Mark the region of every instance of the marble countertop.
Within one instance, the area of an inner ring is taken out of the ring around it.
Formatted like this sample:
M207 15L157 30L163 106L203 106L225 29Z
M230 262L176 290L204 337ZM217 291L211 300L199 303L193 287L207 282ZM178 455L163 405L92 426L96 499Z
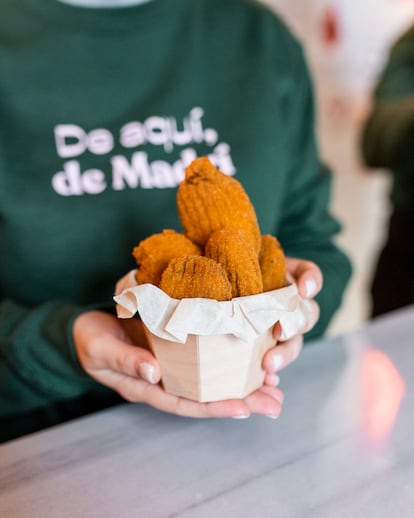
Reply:
M315 342L306 347L298 361L281 372L281 387L285 393L284 411L278 421L259 416L241 420L196 420L167 415L142 405L125 404L0 446L0 516L15 518L78 518L191 517L204 518L265 516L287 518L367 518L414 518L414 306L382 318L356 332Z

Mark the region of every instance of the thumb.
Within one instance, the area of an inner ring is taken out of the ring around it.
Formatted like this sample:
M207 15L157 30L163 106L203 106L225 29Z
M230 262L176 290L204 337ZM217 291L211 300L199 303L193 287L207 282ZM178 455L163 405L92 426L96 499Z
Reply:
M299 294L306 299L311 299L320 292L323 282L323 278L321 270L316 264L310 261L292 258L287 258L287 267L290 274L295 280L298 287Z
M109 369L115 372L131 377L140 377L150 383L155 384L160 381L160 369L158 363L152 354L147 350L124 342L114 337L100 339L98 346L93 347L94 351L95 363L94 368L103 369Z

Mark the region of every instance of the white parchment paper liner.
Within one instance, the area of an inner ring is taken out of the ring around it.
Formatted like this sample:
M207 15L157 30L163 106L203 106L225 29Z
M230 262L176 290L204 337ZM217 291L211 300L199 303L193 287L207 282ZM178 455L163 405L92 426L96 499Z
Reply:
M137 312L144 324L154 335L174 342L185 343L189 334L200 335L212 335L231 334L247 342L251 342L280 320L282 330L282 339L286 340L294 335L307 324L310 314L310 303L300 297L295 284L276 290L252 296L235 298L230 301L219 302L209 299L196 298L179 300L170 298L167 294L152 284L137 285L135 278L135 270L132 270L117 282L114 299L117 304L117 314L119 318L132 318Z

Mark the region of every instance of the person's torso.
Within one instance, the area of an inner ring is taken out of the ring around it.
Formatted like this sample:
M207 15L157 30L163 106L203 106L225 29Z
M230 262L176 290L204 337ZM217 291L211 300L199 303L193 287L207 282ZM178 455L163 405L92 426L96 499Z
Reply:
M101 13L94 19L84 10L75 17L76 8L54 4L54 0L23 0L0 24L0 292L32 305L53 298L67 298L86 303L111 296L114 281L134 266L131 249L142 239L165 228L181 229L175 203L176 191L186 165L197 156L208 155L220 169L240 180L255 205L262 233L277 233L289 161L285 144L287 121L286 100L291 85L285 47L292 43L284 28L268 13L234 1L158 0L114 15L112 20Z
M414 27L410 27L396 42L391 49L388 63L384 70L374 93L375 98L378 103L390 101L395 101L414 96ZM414 155L412 155L408 160L404 159L402 163L397 165L393 169L393 181L390 195L393 206L399 211L414 214ZM412 146L411 142L407 142L407 146Z

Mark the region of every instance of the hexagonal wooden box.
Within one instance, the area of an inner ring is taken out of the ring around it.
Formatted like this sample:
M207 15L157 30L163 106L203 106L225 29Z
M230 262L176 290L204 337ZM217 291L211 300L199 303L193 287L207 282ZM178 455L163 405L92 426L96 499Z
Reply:
M261 366L262 360L266 351L275 345L275 340L272 335L272 327L250 343L246 342L230 334L205 336L189 335L186 343L173 342L158 337L146 330L151 347L154 354L160 364L164 389L169 393L201 402L206 402L237 398L243 398L262 385L265 373Z

